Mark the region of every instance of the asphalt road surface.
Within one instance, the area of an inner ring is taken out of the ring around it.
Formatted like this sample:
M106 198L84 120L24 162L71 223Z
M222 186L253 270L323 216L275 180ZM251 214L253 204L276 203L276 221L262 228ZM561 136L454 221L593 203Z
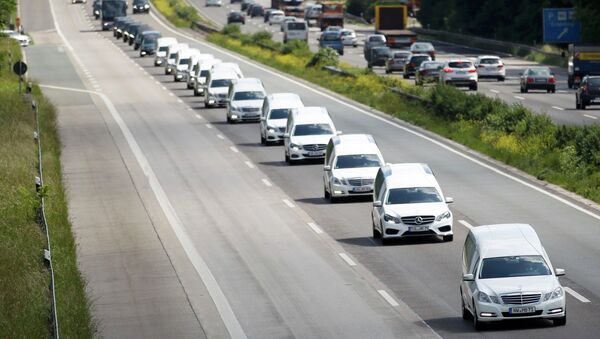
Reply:
M375 137L387 162L422 162L430 164L447 195L454 197L455 240L447 244L435 239L406 240L385 247L371 239L370 202L355 200L331 205L322 198L322 164L286 166L281 146L261 147L257 124L226 124L224 109L204 109L200 99L170 76L108 33L98 31L99 24L90 17L90 5L72 5L64 1L53 1L54 17L63 36L56 35L28 49L32 75L48 86L45 91L59 102L66 162L65 178L70 188L71 211L80 244L80 265L87 279L105 337L200 337L240 337L359 338L412 337L571 338L595 337L600 329L600 263L600 213L527 177L515 173L434 135L374 113L360 105L207 44L192 33L176 31L153 14L135 16L156 29L227 61L238 62L245 76L262 78L268 92L298 92L306 105L327 106L336 125L344 133L370 133ZM545 321L499 323L479 332L461 318L459 294L460 254L467 228L463 226L522 221L535 227L555 266L568 270L560 282L571 289L567 297L568 323L562 328ZM83 89L95 92L80 99L72 91L56 90L57 86ZM93 256L108 244L114 260L107 262ZM147 260L143 253L127 247L147 245L153 260ZM62 107L79 99L86 110L73 107L63 115ZM53 60L55 69L33 66ZM108 191L99 197L92 189Z

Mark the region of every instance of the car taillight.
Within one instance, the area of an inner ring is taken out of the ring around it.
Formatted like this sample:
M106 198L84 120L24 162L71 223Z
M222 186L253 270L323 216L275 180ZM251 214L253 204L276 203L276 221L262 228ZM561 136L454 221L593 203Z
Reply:
M500 64L496 67L501 68L505 67L504 66L503 64Z
M443 71L444 73L448 73L455 72L450 68L444 68Z
M534 78L530 77L527 78L527 83L533 83L534 82Z
M410 67L416 67L416 64L414 63L410 63Z
M550 77L549 79L549 83L554 84L556 81L554 77Z
M473 73L477 72L477 70L473 68L474 69L469 69L468 71L469 73Z

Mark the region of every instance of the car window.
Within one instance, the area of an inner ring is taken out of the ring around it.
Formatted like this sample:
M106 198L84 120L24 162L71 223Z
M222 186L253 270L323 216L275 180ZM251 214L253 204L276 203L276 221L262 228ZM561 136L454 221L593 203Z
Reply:
M352 35L352 32L350 31L342 31L341 34L343 36L348 36Z
M395 53L394 56L395 59L405 59L409 57L410 55L410 53Z
M480 279L489 279L513 277L534 276L540 276L551 275L551 271L542 256L536 255L529 256L512 256L489 258L483 259L480 275Z
M397 204L429 203L441 202L442 200L440 195L435 187L414 187L410 188L400 188L390 189L390 190L386 204L390 205Z
M379 158L376 154L358 154L356 155L342 155L338 156L335 165L335 169L363 168L374 167L380 167L381 165Z
M473 66L473 64L471 62L467 61L456 61L454 62L449 62L448 64L450 68L456 68L461 69L472 68Z
M479 61L479 64L499 64L500 62L500 60L495 58L484 58Z
M333 134L332 127L328 124L302 124L302 125L296 125L293 136L298 136L319 135L324 135Z
M265 94L261 91L245 91L241 92L235 92L233 100L237 101L250 100L259 100L264 99Z
M184 58L186 59L180 59L179 61L179 65L188 65L190 63L190 59L188 58Z
M412 47L411 49L418 50L429 50L433 49L433 46L431 44L425 43L415 43Z
M384 42L384 40L382 36L372 36L369 38L369 42Z
M201 70L200 75L200 77L207 77L209 73L210 72L206 69L207 70Z
M326 41L335 41L340 40L340 35L338 34L324 34L323 36L323 40Z
M306 30L306 23L302 22L288 22L287 25L288 30Z
M216 79L211 81L210 87L214 88L225 87L229 87L232 81L229 79Z
M169 59L175 59L177 57L177 53L176 52L174 53L170 53L169 55Z
M594 86L600 86L600 78L592 78L588 79L588 84Z
M550 72L551 73L549 69L539 68L541 69L530 69L529 74L529 75L538 76L550 76Z
M287 119L288 115L290 110L285 108L281 109L275 109L271 110L269 117L269 119Z
M427 61L431 59L427 56L414 56L409 60L413 63L415 63L419 64L423 62L423 61Z

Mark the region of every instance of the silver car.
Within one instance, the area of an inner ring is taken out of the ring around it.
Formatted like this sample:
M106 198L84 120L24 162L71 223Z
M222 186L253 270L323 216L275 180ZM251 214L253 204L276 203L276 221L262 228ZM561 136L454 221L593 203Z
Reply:
M471 90L477 90L478 86L478 77L477 70L472 62L464 59L452 59L446 62L440 74L440 83L454 85L458 87L467 87Z
M390 58L386 62L386 73L391 73L395 71L404 71L404 66L406 62L407 62L411 55L411 51L393 51Z

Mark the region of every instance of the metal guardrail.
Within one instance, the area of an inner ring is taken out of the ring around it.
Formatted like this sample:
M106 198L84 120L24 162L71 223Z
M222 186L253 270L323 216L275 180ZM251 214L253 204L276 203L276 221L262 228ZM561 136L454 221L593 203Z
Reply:
M346 71L334 66L323 66L322 69L331 73L339 75L344 76L355 78L356 78L356 75L350 72Z
M39 104L36 100L32 98L32 86L30 82L27 86L27 91L26 98L31 99L31 107L35 114L36 128L34 132L34 139L37 145L38 161L38 175L35 180L36 191L40 200L40 205L38 211L38 221L45 234L47 242L47 249L44 249L43 256L51 277L50 281L51 303L51 315L50 324L52 333L51 338L58 339L60 338L59 324L57 312L55 281L55 276L52 262L50 233L46 217L45 206L45 188L43 178L42 145L40 127L39 108Z
M205 33L215 33L219 31L219 30L213 27L207 25L199 21L194 21L193 23L192 21L192 26L191 28L197 31L199 31Z

